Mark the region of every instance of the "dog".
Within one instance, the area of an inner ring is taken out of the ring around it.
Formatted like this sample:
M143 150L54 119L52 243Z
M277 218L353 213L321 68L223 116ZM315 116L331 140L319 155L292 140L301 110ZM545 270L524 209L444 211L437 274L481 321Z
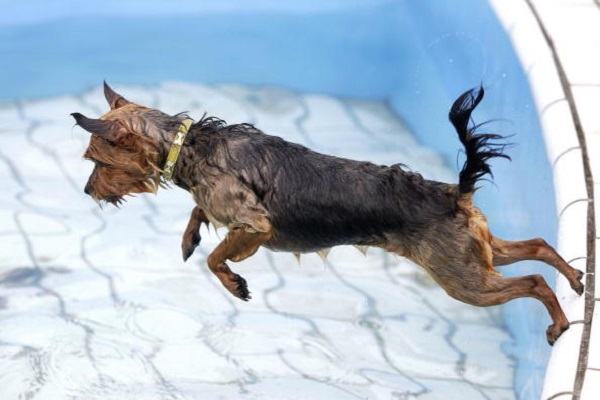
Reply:
M221 119L204 116L194 124L185 113L173 116L130 102L113 90L104 81L104 93L111 110L97 120L78 113L71 114L79 126L92 134L84 158L96 164L83 191L94 199L118 205L129 195L146 192L153 193L171 182L192 194L196 204L183 236L182 256L186 261L201 241L199 230L203 222L228 227L228 233L207 258L208 267L230 293L242 300L251 299L246 280L231 270L226 261L239 262L251 256L262 246L273 250L300 253L320 251L339 245L374 246L410 259L421 266L452 298L476 306L498 305L517 298L532 297L544 303L553 322L545 332L551 346L570 325L555 295L542 276L502 277L494 268L524 260L542 260L563 274L577 294L583 294L582 272L569 266L561 256L542 239L507 241L491 235L485 216L472 202L477 182L491 173L489 160L507 157L501 135L476 133L477 126L471 126L471 115L484 96L483 88L469 90L457 98L450 110L449 117L465 150L466 160L460 172L458 185L424 179L420 174L404 169L402 164L387 166L326 155L264 133L251 124L228 125Z

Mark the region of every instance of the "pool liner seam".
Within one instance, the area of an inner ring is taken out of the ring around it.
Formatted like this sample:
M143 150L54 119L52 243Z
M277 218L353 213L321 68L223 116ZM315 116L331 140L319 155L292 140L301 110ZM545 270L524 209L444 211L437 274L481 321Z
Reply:
M564 101L566 101L568 100L564 97L562 97L549 102L540 110L539 114L542 116L547 112L554 106L558 104L560 104Z
M584 199L580 199L574 200L570 202L566 205L563 208L560 212L559 215L559 220L561 219L565 211L572 206L579 203L584 202L589 204L593 204L593 200L588 198L582 198Z
M567 264L570 264L576 261L583 260L587 260L587 256L579 256L581 257L576 257L572 259L568 260L567 259Z
M577 147L570 147L566 149L558 155L554 161L553 160L552 169L554 169L555 168L559 160L564 156L572 151L581 150L581 147L579 146L575 146Z
M555 394L550 397L549 397L545 400L553 400L566 395L573 395L574 397L575 393L573 392L560 392Z

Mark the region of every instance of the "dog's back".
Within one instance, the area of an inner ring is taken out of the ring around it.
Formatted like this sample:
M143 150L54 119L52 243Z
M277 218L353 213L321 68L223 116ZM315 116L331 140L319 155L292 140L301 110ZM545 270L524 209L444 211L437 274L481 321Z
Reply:
M400 165L385 166L342 158L319 153L300 145L288 142L278 137L265 134L249 124L225 126L196 134L203 137L195 140L195 145L206 150L205 156L212 165L221 164L222 170L235 175L237 180L251 189L268 212L274 231L273 239L267 244L271 249L299 252L310 252L343 244L366 245L382 245L392 236L403 236L418 243L425 231L455 216L457 209L458 186L423 179L420 174L403 170Z

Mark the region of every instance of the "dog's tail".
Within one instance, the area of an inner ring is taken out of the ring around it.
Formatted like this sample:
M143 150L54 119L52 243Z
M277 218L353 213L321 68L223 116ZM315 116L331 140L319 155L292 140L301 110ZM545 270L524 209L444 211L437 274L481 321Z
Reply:
M466 156L466 160L459 175L459 182L458 187L461 194L473 193L476 189L475 185L477 181L487 174L493 176L488 162L491 158L500 157L511 160L508 155L504 154L506 143L494 143L493 140L504 139L501 135L486 133L476 134L475 131L482 125L476 125L469 127L472 112L480 102L484 95L484 91L481 86L478 90L472 89L462 94L454 103L451 108L449 115L449 119L454 126L465 149Z

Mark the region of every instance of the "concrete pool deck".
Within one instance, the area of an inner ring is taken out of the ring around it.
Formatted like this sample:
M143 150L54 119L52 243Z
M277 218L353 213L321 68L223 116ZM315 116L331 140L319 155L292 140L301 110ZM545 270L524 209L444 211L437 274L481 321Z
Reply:
M493 6L512 39L531 84L547 145L548 157L553 166L559 224L559 250L572 265L586 272L586 291L584 296L578 297L573 294L563 277L558 277L557 294L572 324L571 329L555 344L548 367L542 399L575 399L592 400L600 398L600 328L598 319L600 295L596 289L600 284L595 274L596 262L599 258L600 236L598 229L600 207L595 199L600 191L600 0L491 0Z

